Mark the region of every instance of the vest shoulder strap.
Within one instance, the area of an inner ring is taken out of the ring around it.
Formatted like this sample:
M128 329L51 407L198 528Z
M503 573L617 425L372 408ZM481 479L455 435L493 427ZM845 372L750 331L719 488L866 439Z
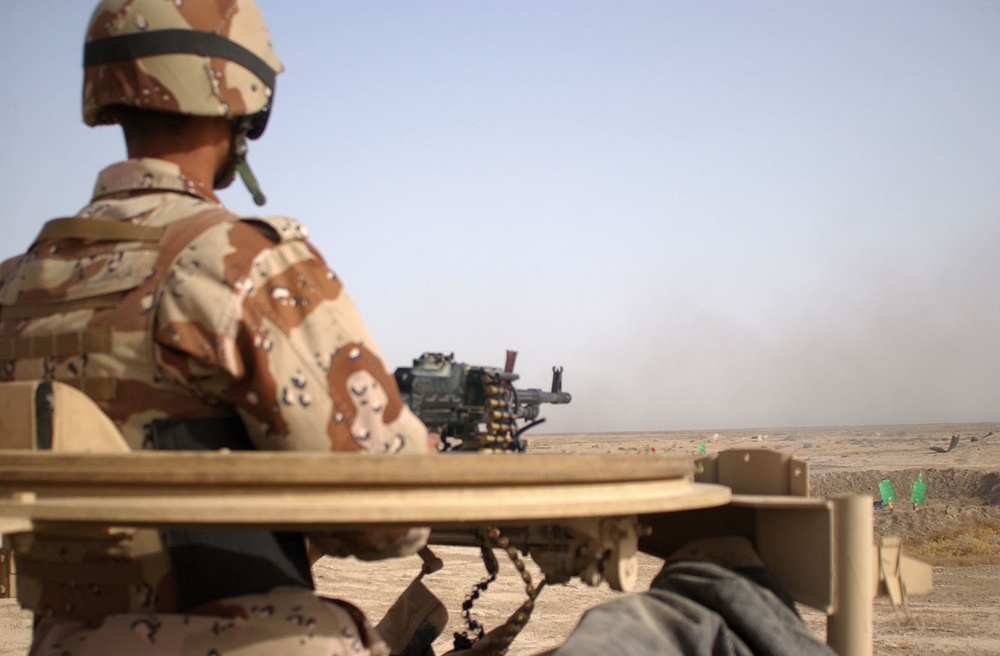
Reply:
M119 221L81 217L71 217L53 219L45 223L35 242L51 239L68 239L72 238L96 241L138 241L155 242L161 238L165 230L164 226L151 226L135 224L125 221Z

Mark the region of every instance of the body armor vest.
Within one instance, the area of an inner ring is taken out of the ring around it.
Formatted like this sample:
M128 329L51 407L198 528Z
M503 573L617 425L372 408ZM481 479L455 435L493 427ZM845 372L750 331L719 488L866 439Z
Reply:
M4 379L58 381L84 391L117 425L149 409L145 432L122 430L130 447L178 450L253 449L242 423L232 410L212 405L161 374L155 362L153 336L156 304L166 278L191 241L216 224L238 220L223 209L212 209L161 225L141 225L129 222L76 217L49 221L28 253L3 269L4 284L0 294L0 375ZM18 572L27 579L19 588L22 604L40 614L91 619L119 611L188 611L221 598L266 591L280 585L313 586L304 542L300 534L251 531L156 531L108 529L36 537L29 548L18 554ZM87 450L87 436L83 434L71 450ZM183 419L163 418L162 408L170 408ZM51 566L68 553L72 558L60 568ZM124 202L140 205L147 201L141 196ZM53 447L43 440L31 446L44 449ZM102 580L92 580L98 570Z

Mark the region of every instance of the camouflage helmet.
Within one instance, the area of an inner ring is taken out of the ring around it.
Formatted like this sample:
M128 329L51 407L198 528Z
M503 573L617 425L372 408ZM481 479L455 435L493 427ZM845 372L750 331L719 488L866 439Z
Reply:
M264 18L253 0L102 0L93 13L86 34L84 53L83 117L86 124L92 126L118 122L109 108L118 105L172 113L233 118L252 117L246 136L257 139L264 130L273 100L276 75L284 69L272 47Z

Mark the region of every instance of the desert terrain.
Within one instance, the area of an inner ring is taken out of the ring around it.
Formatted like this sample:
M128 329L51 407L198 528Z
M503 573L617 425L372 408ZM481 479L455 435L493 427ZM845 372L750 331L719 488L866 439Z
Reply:
M927 596L909 598L906 608L893 608L886 597L875 600L874 653L935 655L1000 654L1000 429L1000 423L690 431L680 432L555 435L538 434L530 439L530 450L541 453L578 453L672 455L697 455L701 444L709 455L730 448L765 448L790 453L809 464L812 495L819 496L847 493L867 494L879 501L879 482L884 478L892 479L899 500L892 509L875 509L875 536L902 536L908 552L934 564L934 590ZM377 623L394 599L419 572L421 561L416 557L377 563L322 558L313 568L320 592L355 602ZM536 654L556 645L570 632L585 609L619 594L603 586L592 588L576 580L572 584L547 586L538 599L532 619L508 652L515 655ZM462 603L485 572L478 550L459 547L434 547L434 551L445 563L445 568L424 578L424 582L444 602L450 613L449 626L434 646L439 655L451 648L452 634L463 630ZM501 623L525 600L524 583L505 556L498 554L501 568L498 578L475 603L472 615L489 629ZM30 616L9 599L0 599L0 656L25 655L30 639ZM926 504L915 510L909 502L911 486L919 474L927 485ZM825 636L825 615L807 608L799 608L805 620L821 639ZM657 573L660 564L655 558L641 558L639 590ZM528 563L536 583L541 574Z

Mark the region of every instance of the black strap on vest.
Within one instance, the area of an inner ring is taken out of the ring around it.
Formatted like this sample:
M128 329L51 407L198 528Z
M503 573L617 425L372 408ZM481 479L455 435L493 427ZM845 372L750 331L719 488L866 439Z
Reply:
M40 450L51 450L53 441L53 393L51 381L40 381L36 387L34 401L35 425L35 449Z
M305 541L300 533L244 530L168 530L164 535L176 576L179 611L185 612L207 603L228 597L266 592L278 586L295 586L314 589ZM225 448L233 450L254 450L244 426L237 416L187 420L156 420L149 425L144 447L162 450L188 450L201 451Z

